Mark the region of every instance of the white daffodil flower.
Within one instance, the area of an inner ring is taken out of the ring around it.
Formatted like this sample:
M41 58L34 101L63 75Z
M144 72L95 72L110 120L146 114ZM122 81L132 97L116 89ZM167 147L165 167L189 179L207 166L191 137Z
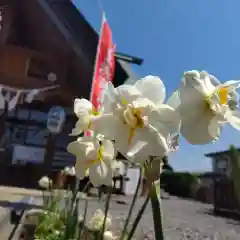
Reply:
M93 106L92 103L87 100L83 98L81 99L75 99L74 104L74 112L78 118L78 120L76 123L75 127L70 135L75 136L76 136L80 134L85 131L91 130L91 119L95 116L99 114L95 111Z
M71 176L75 176L76 175L76 171L74 166L68 167L69 166L65 167L63 171L65 175Z
M94 213L92 217L88 223L87 225L89 229L97 231L97 230L101 230L101 229L103 225L105 216L103 211L101 209L97 209ZM109 229L112 223L111 216L108 214L107 218L106 216L105 228L106 230Z
M111 231L105 231L103 237L104 240L116 240L116 235L115 237Z
M79 138L75 141L69 144L67 150L71 153L77 156L75 168L76 170L76 177L82 179L88 174L91 182L94 186L98 186L103 185L111 186L112 182L113 172L112 165L112 161L115 157L115 151L113 143L109 140L102 140L100 143L97 138L87 137L82 137L84 138Z
M43 176L38 182L39 186L44 189L48 189L51 188L51 187L53 183L53 182L49 177L45 176Z
M169 149L168 146L168 138L170 134L179 131L180 123L180 118L179 116L172 107L163 104L165 96L165 88L162 82L158 77L149 76L140 80L134 85L124 85L120 86L115 89L110 84L106 94L107 97L104 101L104 113L100 116L95 118L92 122L93 129L108 138L115 140L116 146L121 153L129 157L135 157L136 160L145 159L149 155L162 156L166 155Z
M235 91L240 85L240 81L228 81L222 84L212 75L210 75L205 72L189 71L184 74L184 77L180 87L170 98L168 104L176 109L180 114L182 123L181 128L181 133L186 140L193 144L206 144L218 139L220 135L222 126L226 123L230 123L235 129L240 129L240 112L237 108L238 96Z

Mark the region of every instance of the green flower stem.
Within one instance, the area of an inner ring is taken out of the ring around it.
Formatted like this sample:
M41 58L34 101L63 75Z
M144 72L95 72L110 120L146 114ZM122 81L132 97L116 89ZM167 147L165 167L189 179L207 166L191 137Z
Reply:
M149 189L149 193L151 201L152 210L154 226L155 238L157 240L164 240L164 235L162 221L161 203L161 201L158 196L157 193L156 188L154 184L155 183L152 183L150 188Z
M76 182L75 184L75 188L72 194L73 194L71 206L71 210L73 208L74 204L76 201L79 189L80 181L78 178L75 178Z
M131 240L135 232L138 225L145 210L149 202L149 198L150 199L148 195L144 202L140 210L139 211L137 216L128 235L127 236L126 240Z
M105 207L104 218L102 229L100 237L100 240L104 240L104 235L106 222L107 218L110 205L111 196L112 192L112 190L109 186L108 190L108 194Z
M155 175L157 172L155 168L158 167L158 160L156 160L151 155L150 160L146 162L145 167L145 171L146 181L148 189L148 194L150 198L151 202L153 219L154 224L155 240L164 240L164 234L162 220L161 202L160 193L160 189L158 189L159 194L157 194L156 186L155 185L155 181L157 177ZM159 165L159 177L160 175L160 163Z
M83 232L85 225L87 213L88 207L88 201L86 198L85 202L84 213L83 217L83 221L81 223L80 229L78 233L78 237L77 240L81 240L82 234L85 232Z
M127 218L125 222L123 230L121 235L120 240L123 240L125 236L127 229L129 223L132 215L133 210L138 194L142 181L142 168L140 168L140 173L137 185L136 190L133 197L130 208L128 214Z

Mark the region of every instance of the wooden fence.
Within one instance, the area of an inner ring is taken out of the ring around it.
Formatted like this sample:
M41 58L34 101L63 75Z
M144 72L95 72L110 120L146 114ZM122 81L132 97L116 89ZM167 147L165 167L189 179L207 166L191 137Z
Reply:
M215 180L214 185L214 210L217 211L226 211L235 213L240 215L240 204L234 192L233 181L225 177L221 177L221 178Z

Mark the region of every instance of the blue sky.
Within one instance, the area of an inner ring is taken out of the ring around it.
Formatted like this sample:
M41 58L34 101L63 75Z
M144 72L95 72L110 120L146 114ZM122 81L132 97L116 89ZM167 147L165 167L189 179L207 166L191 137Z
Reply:
M144 64L140 67L134 67L134 69L140 77L151 74L159 76L164 82L166 86L168 95L178 86L183 71L196 69L199 70L205 70L217 76L222 81L233 79L240 79L240 27L239 29L240 16L239 12L240 6L239 0L165 0L102 0L102 4L113 32L113 36L114 40L117 45L117 51L140 57L144 59ZM204 157L204 154L209 152L227 149L230 144L240 145L240 133L227 126L224 129L220 139L217 143L204 146L192 146L183 139L181 139L179 152L170 155L170 162L176 170L207 170L211 169L211 163L210 159ZM97 0L77 0L73 1L98 33L101 21L101 13Z

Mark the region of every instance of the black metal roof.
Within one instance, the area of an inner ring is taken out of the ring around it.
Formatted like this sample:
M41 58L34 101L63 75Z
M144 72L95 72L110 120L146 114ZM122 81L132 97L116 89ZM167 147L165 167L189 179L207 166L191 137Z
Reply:
M68 0L57 0L59 1L45 0L68 30L73 36L75 40L80 47L83 53L85 58L87 58L93 67L95 59L98 40L98 35L85 18L72 2ZM116 64L115 75L113 81L116 86L120 85L130 78L135 78L134 74L129 64L120 60L116 60Z

